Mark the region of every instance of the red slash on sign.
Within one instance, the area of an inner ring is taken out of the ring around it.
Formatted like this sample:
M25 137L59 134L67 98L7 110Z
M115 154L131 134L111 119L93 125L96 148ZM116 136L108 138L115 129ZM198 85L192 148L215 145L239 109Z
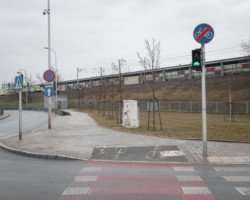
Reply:
M44 72L43 76L44 80L48 82L52 82L55 78L55 74L52 70L48 70Z
M199 40L200 42L201 37L202 39L205 34L206 36L206 33L213 27L209 26L200 34L200 36L196 38L197 43Z

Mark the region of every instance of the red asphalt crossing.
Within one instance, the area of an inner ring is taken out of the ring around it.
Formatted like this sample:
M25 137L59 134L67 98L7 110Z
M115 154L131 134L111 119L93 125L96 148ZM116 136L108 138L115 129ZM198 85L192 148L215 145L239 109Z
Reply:
M192 165L188 164L150 163L139 163L117 162L107 162L97 161L99 162L89 161L82 169L62 194L59 200L104 200L104 199L111 200L117 199L144 200L212 200L216 199L195 170Z

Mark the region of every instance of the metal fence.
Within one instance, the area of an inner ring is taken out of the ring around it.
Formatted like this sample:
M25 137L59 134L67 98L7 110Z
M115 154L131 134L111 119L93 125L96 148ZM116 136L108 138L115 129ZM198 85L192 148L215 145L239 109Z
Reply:
M23 110L28 110L39 111L43 111L47 112L48 109L44 107L43 103L39 104L23 104L22 107ZM1 105L0 112L2 107L3 110L17 110L19 109L19 105L17 104L5 104ZM52 109L52 112L54 112L60 115L63 115L63 111L60 109ZM1 112L0 114L1 116Z
M233 103L225 102L220 102L216 101L214 102L207 102L206 109L207 109L207 113L214 113L223 114L228 113L228 105L231 104L233 109L233 113L238 114L250 114L249 102L248 101L244 102L231 102ZM200 102L175 102L167 101L169 102L162 101L160 103L159 101L159 110L162 112L181 112L200 113L202 110L202 103ZM149 102L139 102L139 106L141 111L148 111L149 109ZM155 108L158 112L158 107L156 104ZM153 104L150 109L152 110Z
M163 101L159 101L159 108L155 103L155 110L158 111L158 109L162 112L182 112L197 113L201 113L202 109L202 105L201 102L189 102ZM207 113L213 113L224 114L229 113L228 108L230 103L228 102L222 102L217 101L213 102L207 102ZM235 114L250 114L250 109L249 102L247 101L245 102L235 102L231 103L234 115ZM84 107L86 108L90 106L95 110L99 110L100 108L100 103L94 101L91 103L87 101L69 101L69 108ZM114 106L111 105L111 102L102 102L101 104L101 108L106 110L107 111L113 109L118 109L117 103L113 102ZM140 101L139 100L138 105L140 107L140 111L144 112L149 110L149 106L149 102L145 101ZM150 109L153 110L153 104L151 104L151 108Z

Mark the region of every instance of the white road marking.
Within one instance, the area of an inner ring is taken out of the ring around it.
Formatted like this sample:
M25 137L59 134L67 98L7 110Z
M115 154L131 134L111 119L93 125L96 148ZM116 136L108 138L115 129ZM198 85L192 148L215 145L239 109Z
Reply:
M97 176L77 176L74 178L75 182L93 182L97 180Z
M173 167L174 169L174 171L195 171L193 167Z
M236 190L240 193L245 196L248 195L246 196L250 195L250 187L235 187Z
M91 190L90 187L68 187L70 188L66 188L65 191L61 194L64 195L87 195L89 194Z
M86 167L82 168L83 169L79 172L100 172L101 171L101 167Z
M201 181L203 180L199 177L201 176L176 176L179 182L180 181Z
M185 155L183 151L160 151L160 156L163 157L171 157L180 156L184 156Z
M217 171L235 171L233 172L238 171L250 171L250 167L215 167L213 168Z
M224 179L226 179L226 181L231 182L250 182L250 176L223 176Z
M206 187L181 187L184 193L184 194L188 194L201 195L208 195L212 194L210 190Z

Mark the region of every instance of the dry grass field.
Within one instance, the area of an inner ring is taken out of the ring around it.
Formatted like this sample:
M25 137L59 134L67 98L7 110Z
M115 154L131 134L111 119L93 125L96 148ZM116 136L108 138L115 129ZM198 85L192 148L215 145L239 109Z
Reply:
M161 112L162 123L163 125L163 130L160 130L159 120L157 114L157 130L153 131L152 128L152 124L151 125L151 129L149 132L147 129L147 125L148 113L144 112L140 112L140 127L135 129L128 129L121 126L121 124L117 124L117 119L109 119L108 116L102 116L96 112L89 112L89 115L95 119L98 124L104 127L109 128L114 128L117 130L127 132L140 134L155 135L165 137L175 138L192 139L202 139L202 124L201 113L187 113ZM224 119L225 115L221 114L207 114L207 134L208 140L229 141L233 141L250 142L250 115L234 115L235 121L233 122L228 122L229 117L227 114L225 122Z

